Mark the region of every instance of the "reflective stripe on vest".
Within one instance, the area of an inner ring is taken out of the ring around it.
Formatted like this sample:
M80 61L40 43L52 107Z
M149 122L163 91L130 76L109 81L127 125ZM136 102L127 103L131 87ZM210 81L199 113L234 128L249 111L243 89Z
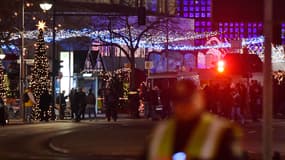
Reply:
M184 151L185 151L187 155L187 159L191 159L191 157L206 159L210 159L214 157L217 150L218 143L224 130L227 128L229 123L223 120L216 118L212 115L208 114L204 114L193 132L192 136L188 140L186 147ZM150 149L149 160L171 160L172 155L173 151L174 134L175 128L175 124L173 120L169 120L161 125L155 130L154 134L154 138L151 144Z
M228 123L226 121L216 118L214 118L214 116L209 114L205 114L196 129L192 137L190 137L188 146L186 149L186 153L190 155L190 156L197 157L204 159L210 159L214 157L217 150L218 144L219 146L218 141L219 143L223 132L228 127Z
M150 145L148 159L151 160L170 160L171 158L173 144L174 128L174 123L175 122L172 120L167 121L163 122L155 129L153 138Z

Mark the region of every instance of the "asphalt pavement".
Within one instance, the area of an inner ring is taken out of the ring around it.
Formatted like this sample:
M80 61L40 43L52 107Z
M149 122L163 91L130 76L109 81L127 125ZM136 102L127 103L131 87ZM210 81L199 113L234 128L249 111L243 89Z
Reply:
M84 120L78 123L86 124L97 125L97 129L92 129L84 128L84 130L60 134L50 138L48 142L48 147L52 150L61 154L70 155L74 157L84 155L88 157L98 157L102 156L105 160L107 156L116 157L119 159L137 159L143 151L143 144L145 143L145 139L141 138L142 134L137 132L142 132L141 127L143 126L138 126L141 130L132 129L134 130L129 130L120 129L116 130L116 139L115 146L112 140L114 137L114 133L110 132L114 129L119 128L129 127L131 121L140 121L143 123L148 123L148 126L152 126L156 125L152 121L144 119L130 119L128 114L123 114L118 116L119 117L118 122L107 122L104 115L99 115L97 119L89 120ZM246 141L250 144L246 147L248 148L251 160L259 160L261 156L260 149L256 147L261 145L261 130L260 126L262 122L248 122L245 128L247 140ZM275 119L272 121L276 124L273 127L273 131L276 132L281 133L285 125L284 119ZM282 155L282 159L285 159L285 150L281 148L283 148L283 142L279 143L277 142L284 138L283 134L278 135L279 137L274 142L279 145L279 148L284 152L281 152ZM25 124L20 120L11 120L10 124L14 125L18 125ZM58 120L55 122L64 122L69 123L72 121L68 119L64 120ZM144 130L146 137L150 132L149 127ZM139 145L131 145L134 141ZM36 121L35 123L46 123ZM259 139L254 141L250 141L253 139ZM117 147L121 145L125 147ZM250 152L255 149L257 151ZM131 135L133 136L126 136Z
M133 119L127 114L118 114L118 118L117 122L112 121L108 122L104 114L100 114L94 119L89 120L87 115L87 120L81 120L80 122L76 122L67 117L63 120L58 120L46 122L41 122L37 120L30 123L26 123L19 119L13 119L9 120L9 125L31 125L35 124L58 123L65 123L86 124L91 126L96 126L96 129L87 128L83 128L83 130L74 131L69 133L59 134L53 137L49 138L48 147L53 151L66 155L73 157L82 157L82 155L89 157L103 157L101 159L114 159L114 158L123 160L128 159L132 160L137 159L143 151L145 140L142 135L148 136L151 129L149 129L157 123L143 118L139 119ZM135 125L140 124L136 129L129 129L132 128L136 128L132 122L135 122ZM116 136L116 141L114 142L114 131ZM133 145L135 141L139 145ZM126 130L122 129L124 128L129 128ZM133 126L129 127L130 123ZM120 148L120 145L125 146ZM111 130L114 130L113 134Z
M140 154L143 153L142 147L141 147L144 142L144 140L139 141L137 146L138 147L134 147L131 143L133 141L138 141L137 139L133 139L142 137L125 137L126 134L135 135L136 133L131 133L129 129L126 133L117 134L117 140L114 146L114 143L109 136L114 136L114 134L108 132L107 130L114 129L117 127L129 127L123 123L110 122L108 126L106 126L106 120L100 120L96 123L98 124L102 123L105 127L102 128L100 134L95 130L86 130L79 132L74 132L63 135L59 135L50 139L49 143L49 147L53 150L57 152L65 154L80 155L85 155L98 157L99 156L106 156L108 155L117 157L121 156L126 157L137 159ZM247 138L245 143L249 143L251 144L246 144L246 148L249 154L251 160L258 160L262 157L261 152L261 132L260 127L256 128L256 126L260 126L260 122L253 122L246 125L244 130ZM279 142L282 138L283 140L285 136L279 135L278 139L274 138L273 143L273 149L279 148L278 149L280 153L281 151L282 159L285 159L285 155L284 144ZM284 127L284 120L274 120L275 124L272 130L276 131L279 129L278 133L281 133ZM119 121L133 121L130 119L122 119ZM125 145L122 149L118 148L118 145ZM257 136L259 140L252 141L251 139L255 139ZM93 123L91 122L82 122L85 123ZM100 138L96 139L95 135ZM282 122L282 129L280 126ZM141 121L147 121L142 119ZM104 132L105 128L107 132ZM77 137L83 137L81 139Z
M141 133L142 129L138 130L134 129L129 129L125 130L122 128L128 128L128 121L141 121L145 124L145 120L137 120L123 119L119 119L118 122L109 122L108 121L106 125L106 120L98 120L95 125L103 125L100 127L100 131L96 130L91 130L87 128L83 130L61 135L56 136L50 139L49 144L48 144L51 149L57 152L69 155L76 156L85 155L88 157L117 157L118 159L122 159L122 157L132 159L138 159L143 152L145 141L144 135L146 138L150 131L150 129L144 129L145 134ZM109 132L113 129L116 134ZM84 121L80 123L93 123ZM137 145L133 145L135 141ZM114 142L114 136L116 136L115 140ZM152 124L153 122L148 121Z

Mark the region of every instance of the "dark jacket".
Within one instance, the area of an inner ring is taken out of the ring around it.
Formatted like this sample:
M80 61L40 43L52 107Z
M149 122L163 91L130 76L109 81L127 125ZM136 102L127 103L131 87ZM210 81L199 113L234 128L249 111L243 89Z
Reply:
M51 95L47 92L44 92L40 97L39 105L40 109L47 109L51 104L52 99Z
M87 97L86 95L86 104L90 104L95 105L96 101L95 96L93 93L89 93Z
M75 96L76 96L75 99L75 103L77 103L78 107L82 107L86 106L86 94L85 93L81 91L82 92L78 92Z
M0 100L0 125L5 125L6 123L7 116L5 110L5 106L3 101L1 97Z

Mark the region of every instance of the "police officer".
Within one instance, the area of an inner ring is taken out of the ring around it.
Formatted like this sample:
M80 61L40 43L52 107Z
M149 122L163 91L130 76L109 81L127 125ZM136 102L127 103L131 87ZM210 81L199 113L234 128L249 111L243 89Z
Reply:
M233 124L231 122L208 113L204 112L204 101L202 92L197 87L193 81L189 80L179 80L176 84L173 90L172 100L174 107L174 114L172 118L159 124L154 131L147 153L147 159L152 160L170 159L189 160L234 160L241 159L242 153L240 144L241 132L239 128Z

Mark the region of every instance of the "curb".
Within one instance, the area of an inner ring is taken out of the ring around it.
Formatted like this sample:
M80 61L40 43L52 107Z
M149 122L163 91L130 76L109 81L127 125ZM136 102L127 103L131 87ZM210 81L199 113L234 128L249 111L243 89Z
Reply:
M51 142L54 140L51 139L48 146L53 150L60 153L67 154L71 152L67 149L61 148L56 146Z

